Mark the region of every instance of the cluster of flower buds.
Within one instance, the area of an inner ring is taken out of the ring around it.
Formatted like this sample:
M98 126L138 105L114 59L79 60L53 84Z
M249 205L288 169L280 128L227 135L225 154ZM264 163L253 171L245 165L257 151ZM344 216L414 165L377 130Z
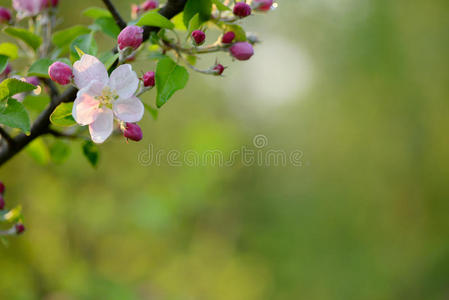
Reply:
M159 7L159 2L155 0L148 0L139 5L136 4L132 4L131 9L131 14L133 19L135 19L139 17L140 15L141 14L150 10L153 10Z
M8 230L1 232L4 235L17 235L22 233L25 231L25 227L21 222L17 223L13 227ZM0 210L3 211L5 207L4 192L5 194L5 187L4 183L0 181Z
M58 61L50 65L48 72L51 79L56 82L62 85L66 85L72 82L73 78L73 73L72 68L68 65L64 63Z

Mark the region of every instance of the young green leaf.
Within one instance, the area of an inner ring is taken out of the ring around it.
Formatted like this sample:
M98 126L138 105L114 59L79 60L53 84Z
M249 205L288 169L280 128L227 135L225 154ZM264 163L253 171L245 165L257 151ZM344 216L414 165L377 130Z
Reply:
M172 29L174 28L174 24L169 20L155 11L150 11L141 16L140 20L135 24L138 26L153 26L163 28Z
M37 163L43 165L47 165L50 161L51 158L49 150L42 138L38 138L33 141L27 146L26 151Z
M52 41L55 46L59 47L63 47L68 45L76 38L81 35L88 34L91 30L88 28L82 25L78 25L62 30L58 31L53 34Z
M93 19L97 19L103 17L112 17L112 16L108 10L101 8L95 7L91 7L86 9L81 13L85 16L89 17Z
M33 85L17 79L11 78L5 80L0 83L0 100L3 100L19 93L33 91L37 87Z
M90 34L82 35L76 38L72 43L70 47L72 61L80 60L80 56L76 48L77 47L78 48L84 53L96 56L98 48L97 44L94 38L93 33Z
M47 58L43 58L38 60L34 63L31 66L28 72L28 76L36 76L40 77L49 78L48 70L50 65L55 61Z
M143 103L145 108L151 115L154 120L157 120L158 114L159 111L155 108L154 109L151 105L144 103Z
M184 67L180 66L174 62L171 58L165 57L159 61L157 65L156 76L157 97L156 102L158 108L165 104L174 93L179 90L184 88L187 83L189 76L188 72Z
M95 168L97 166L99 159L99 150L96 144L89 140L89 141L84 142L82 146L83 153L84 155L92 166Z
M72 113L73 103L61 103L54 111L51 115L50 118L51 123L58 126L63 126L63 127L76 125L76 123L72 115Z
M200 16L198 12L195 16L193 16L189 22L188 29L189 35L194 31L200 28L200 27L202 23L200 19Z
M9 57L4 55L0 55L0 74L3 73L3 72L6 68L8 64Z
M109 69L119 57L119 53L114 54L112 51L108 51L99 56L100 61L104 64L106 69L109 70Z
M15 44L9 43L3 43L1 44L0 45L0 55L8 56L12 61L18 57L18 48Z
M117 39L117 37L120 33L120 29L116 24L115 20L111 17L101 17L97 19L96 19L94 24L98 27L99 30L106 34L114 39Z
M28 133L30 132L30 122L28 114L24 108L23 104L14 99L10 98L9 97L8 101L0 103L0 124L2 124L12 128L17 128L22 130L23 132Z
M211 0L188 0L185 6L184 11L184 23L186 27L188 27L190 20L197 14L199 14L199 17L201 22L205 22L209 20L211 15L212 8L212 4Z
M8 27L4 29L4 32L11 36L21 40L23 41L34 50L38 49L42 42L42 38L29 31L21 28Z

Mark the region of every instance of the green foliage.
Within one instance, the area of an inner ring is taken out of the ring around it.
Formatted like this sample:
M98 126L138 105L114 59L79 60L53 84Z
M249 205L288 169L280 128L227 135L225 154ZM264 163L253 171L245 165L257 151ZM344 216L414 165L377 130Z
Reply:
M230 11L231 9L227 6L223 4L221 0L212 0L212 3L216 6L218 10L223 11Z
M8 64L9 57L4 55L0 55L0 74L5 70Z
M28 111L39 112L43 111L46 108L50 101L50 97L49 96L44 94L44 93L39 94L41 95L27 95L24 99L22 103L23 103L25 107Z
M139 21L135 24L138 26L154 26L162 28L173 29L174 29L175 25L169 20L155 11L149 11L140 17Z
M38 60L32 64L28 72L29 77L30 76L36 76L40 77L49 78L48 70L50 65L55 61L47 58L43 58Z
M55 163L57 164L61 164L65 162L69 157L71 153L71 149L69 143L66 141L59 139L55 139L53 143L51 145L49 151L50 149L51 160Z
M76 38L71 44L70 49L71 59L72 61L76 61L80 59L79 52L78 54L77 48L81 50L84 53L96 56L98 49L98 47L93 35L93 33L89 33L91 34L82 35Z
M92 166L92 167L96 167L98 163L99 159L99 150L97 145L91 141L89 140L90 141L85 141L82 146L82 150L84 155Z
M76 123L72 115L73 103L71 102L69 103L61 103L54 111L51 115L50 118L51 123L58 126L66 127L75 125Z
M11 78L5 80L0 83L0 100L3 100L14 95L24 92L28 92L33 91L37 87L33 85L17 79Z
M119 53L114 53L110 51L108 51L99 56L100 61L104 64L106 69L109 70L109 69L119 57Z
M157 120L158 116L158 112L159 112L158 110L150 105L149 104L143 103L145 108L150 114L154 120Z
M85 9L82 14L93 19L97 19L103 17L112 17L112 16L108 10L101 8L95 7L91 7L86 9Z
M157 65L156 76L157 97L156 102L158 108L165 104L176 91L184 88L187 83L189 76L188 72L184 67L180 66L174 62L171 58L165 57L159 61Z
M107 35L115 39L116 39L119 34L121 30L120 29L116 24L115 20L111 17L101 17L96 19L93 26L91 27L96 28Z
M14 99L10 98L8 100L0 103L0 124L2 124L12 128L16 128L21 129L24 133L29 133L30 129L30 120L28 114L24 108L23 104Z
M4 29L4 32L11 36L23 41L24 42L33 49L36 50L38 49L42 42L42 38L29 31L25 29L12 27L8 27Z
M75 25L75 26L65 29L58 31L53 34L52 41L54 45L61 48L70 45L71 42L76 38L81 35L87 34L91 32L92 31L88 28L82 25Z
M212 8L212 4L211 0L188 0L185 6L184 13L184 23L186 27L188 27L190 20L197 14L199 14L199 17L201 22L205 22L209 20L211 15Z
M194 31L200 28L200 27L202 23L200 19L200 17L199 13L196 13L190 20L188 26L188 31L190 35L193 31Z
M0 45L0 55L3 55L8 57L12 60L15 60L18 56L18 49L17 45L10 43L3 43L1 44Z
M39 164L42 165L46 165L50 163L51 158L49 150L46 144L43 139L44 138L38 138L34 140L26 147L26 153L35 161Z

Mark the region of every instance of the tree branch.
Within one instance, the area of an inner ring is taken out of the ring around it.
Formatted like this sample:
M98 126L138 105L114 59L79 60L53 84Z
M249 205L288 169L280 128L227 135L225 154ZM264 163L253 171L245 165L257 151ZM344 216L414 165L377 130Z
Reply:
M39 115L32 126L30 135L20 134L11 139L11 143L5 143L0 149L0 166L1 166L22 150L32 141L40 136L51 133L49 130L50 122L49 118L58 105L64 102L74 102L78 90L74 87L67 88L60 96L57 89L52 81L46 79L42 81L47 85L51 99L49 106ZM160 14L169 19L173 18L174 16L183 11L187 0L168 0L165 6L158 10ZM126 27L126 23L121 18L115 8L109 0L102 0L111 12L117 23L117 17L123 22L122 26L118 25L122 28ZM156 27L144 26L144 42L148 39L152 31L157 31L161 28Z
M11 146L15 145L14 144L14 141L10 135L5 131L3 127L0 127L0 134L3 139Z
M105 5L106 6L116 22L120 29L124 29L127 25L126 23L120 15L111 1L107 0L102 0Z

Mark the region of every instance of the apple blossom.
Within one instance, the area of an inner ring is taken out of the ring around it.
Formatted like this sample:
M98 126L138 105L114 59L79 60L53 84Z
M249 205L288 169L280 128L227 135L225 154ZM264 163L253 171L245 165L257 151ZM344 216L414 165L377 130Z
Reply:
M66 85L70 83L71 82L73 77L73 73L71 67L64 63L60 62L56 62L51 65L50 66L48 72L51 79L56 82L62 85Z
M110 136L113 130L113 121L114 117L120 121L127 122L135 122L140 121L143 116L144 108L142 102L134 96L139 84L139 80L136 74L132 69L131 65L127 64L122 65L115 69L109 77L105 66L95 56L84 54L79 61L75 62L73 67L74 81L79 90L73 106L72 114L76 122L81 125L88 125L92 140L96 143L102 143Z
M13 5L14 9L18 12L18 18L21 19L26 18L24 17L29 17L38 15L47 5L47 0L13 0Z
M230 51L231 55L238 60L249 60L252 56L255 53L251 44L247 42L239 42L230 47Z
M155 73L154 71L150 71L146 73L145 73L143 77L144 86L147 87L153 87L155 84Z
M251 11L252 11L250 6L244 2L239 2L235 4L233 11L234 15L239 16L237 17L243 18L248 16L251 15Z
M206 36L204 32L200 30L196 30L191 33L191 36L193 40L195 45L202 45L205 41Z
M0 23L9 23L9 22L11 19L11 13L8 9L4 7L0 7Z
M235 38L236 36L234 32L230 31L228 32L227 32L223 35L222 39L222 43L225 44L231 44Z
M136 124L127 122L123 131L124 137L127 137L125 138L130 139L137 142L143 139L143 134L141 128Z
M142 44L143 40L143 28L133 25L131 25L126 27L119 33L118 40L119 49L122 50L129 47L135 50L136 49Z

